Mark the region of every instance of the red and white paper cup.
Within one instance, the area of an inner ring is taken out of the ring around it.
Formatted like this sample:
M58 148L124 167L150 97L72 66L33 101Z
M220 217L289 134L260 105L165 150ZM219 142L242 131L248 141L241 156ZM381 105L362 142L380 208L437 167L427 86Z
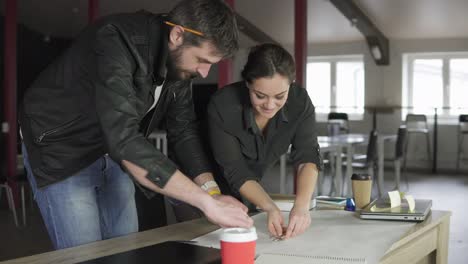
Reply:
M257 236L255 227L250 228L224 228L220 238L221 242L221 248L222 264L254 264L255 255L255 251Z

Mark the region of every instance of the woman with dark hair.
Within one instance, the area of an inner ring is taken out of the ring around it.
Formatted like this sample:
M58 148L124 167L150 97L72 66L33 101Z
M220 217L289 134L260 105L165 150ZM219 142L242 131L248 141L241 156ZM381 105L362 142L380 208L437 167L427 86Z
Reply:
M242 74L243 81L226 86L213 96L208 107L208 122L211 147L222 176L227 182L232 192L260 208L268 214L268 228L271 234L278 237L282 236L286 239L303 233L311 223L309 211L311 199L315 186L321 161L315 130L315 111L306 90L294 84L295 70L293 57L283 47L273 44L263 44L252 48ZM288 225L286 229L281 212L259 183L266 169L273 164L286 152L291 144L291 157L297 169L297 193L294 206L290 213Z

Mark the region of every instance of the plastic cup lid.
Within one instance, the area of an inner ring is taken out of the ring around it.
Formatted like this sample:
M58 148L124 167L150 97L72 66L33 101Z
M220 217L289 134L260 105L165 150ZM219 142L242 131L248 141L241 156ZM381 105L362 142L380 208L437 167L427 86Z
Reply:
M368 180L372 180L372 176L368 174L352 174L352 175L351 179L354 180L363 180L367 181Z
M220 237L220 240L226 242L248 242L257 240L257 235L255 227L251 227L253 228L224 228L222 233Z

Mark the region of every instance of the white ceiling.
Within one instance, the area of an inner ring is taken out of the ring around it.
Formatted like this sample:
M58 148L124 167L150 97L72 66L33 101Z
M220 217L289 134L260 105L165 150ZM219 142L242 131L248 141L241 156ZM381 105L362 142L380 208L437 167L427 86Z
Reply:
M468 13L468 0L354 0L383 33L390 39L464 38L468 38L468 24L465 20ZM29 27L44 33L59 36L75 36L87 22L87 0L18 0L18 20ZM294 0L236 0L236 11L280 43L285 44L292 44L294 36L293 30ZM344 42L362 40L362 36L356 28L352 27L349 21L327 0L308 0L308 38L311 43ZM120 12L131 12L141 9L145 9L154 12L167 12L178 1L172 0L100 0L100 14L105 15ZM249 41L243 36L244 45ZM5 6L1 5L2 14Z

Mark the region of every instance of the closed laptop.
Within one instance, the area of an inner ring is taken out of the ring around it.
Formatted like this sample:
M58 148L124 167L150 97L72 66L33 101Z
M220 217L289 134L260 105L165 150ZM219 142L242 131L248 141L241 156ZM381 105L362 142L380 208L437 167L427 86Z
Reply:
M393 220L400 221L411 221L420 222L425 220L431 209L432 204L432 200L420 199L415 199L415 208L411 211L407 203L402 203L399 207L390 208L390 200L387 198L381 198L376 200L375 200L367 206L361 210L360 215L361 220L362 219Z

